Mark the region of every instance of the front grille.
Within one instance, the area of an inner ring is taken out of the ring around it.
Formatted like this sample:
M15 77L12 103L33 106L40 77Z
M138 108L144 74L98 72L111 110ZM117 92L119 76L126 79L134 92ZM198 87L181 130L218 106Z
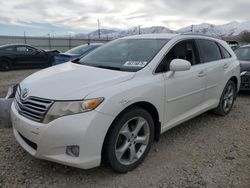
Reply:
M20 133L18 132L21 137L26 143L27 144L32 148L35 150L37 150L37 144L36 144L25 137Z
M46 114L53 102L52 100L44 99L36 97L31 96L25 99L22 99L21 94L21 90L19 86L17 89L17 91L15 97L14 103L16 107L19 114L27 118L37 122L42 122Z

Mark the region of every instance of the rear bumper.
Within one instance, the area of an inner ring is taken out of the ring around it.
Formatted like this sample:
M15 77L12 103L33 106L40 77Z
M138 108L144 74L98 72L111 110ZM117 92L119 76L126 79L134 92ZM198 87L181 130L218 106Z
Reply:
M99 166L101 159L101 151L106 133L110 125L113 120L112 116L107 115L94 111L85 113L62 117L48 124L38 123L21 116L16 110L14 105L11 106L11 117L13 125L13 131L16 139L23 148L34 157L59 163L70 166L86 169ZM73 157L66 154L66 146L76 145L80 147L80 152L79 157Z

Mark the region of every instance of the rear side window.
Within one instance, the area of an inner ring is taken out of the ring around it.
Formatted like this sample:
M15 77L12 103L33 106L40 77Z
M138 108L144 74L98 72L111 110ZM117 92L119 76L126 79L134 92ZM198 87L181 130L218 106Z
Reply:
M221 54L224 59L229 58L232 56L230 54L222 45L218 44L219 47L221 51Z
M199 47L202 58L203 61L205 62L209 62L218 60L222 59L220 50L217 44L216 43L216 42L208 40L197 40Z

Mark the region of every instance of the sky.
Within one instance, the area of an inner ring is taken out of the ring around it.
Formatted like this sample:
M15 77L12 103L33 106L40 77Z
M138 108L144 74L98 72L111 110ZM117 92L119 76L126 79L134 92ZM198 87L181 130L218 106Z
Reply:
M5 1L1 1L0 12L0 35L23 35L25 31L26 35L54 35L70 35L76 33L87 33L97 28L97 19L99 19L101 28L110 29L129 29L142 24L142 27L159 26L163 26L175 30L193 24L207 23L218 24L224 24L233 21L237 21L241 22L250 20L249 8L250 4L250 0L211 0L207 1L201 0L9 0Z

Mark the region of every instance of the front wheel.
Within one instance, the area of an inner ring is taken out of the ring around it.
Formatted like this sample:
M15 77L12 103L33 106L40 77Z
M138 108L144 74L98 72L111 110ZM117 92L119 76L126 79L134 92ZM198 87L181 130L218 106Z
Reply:
M225 87L221 97L220 100L220 102L217 108L215 110L214 108L214 113L224 116L228 114L231 110L233 106L236 94L236 86L234 82L230 80L229 80Z
M145 158L149 151L153 141L154 135L154 122L150 114L145 110L141 108L134 108L128 111L127 111L120 116L118 118L113 124L108 134L104 144L104 149L103 158L108 165L113 169L118 172L122 173L130 171L137 167Z

